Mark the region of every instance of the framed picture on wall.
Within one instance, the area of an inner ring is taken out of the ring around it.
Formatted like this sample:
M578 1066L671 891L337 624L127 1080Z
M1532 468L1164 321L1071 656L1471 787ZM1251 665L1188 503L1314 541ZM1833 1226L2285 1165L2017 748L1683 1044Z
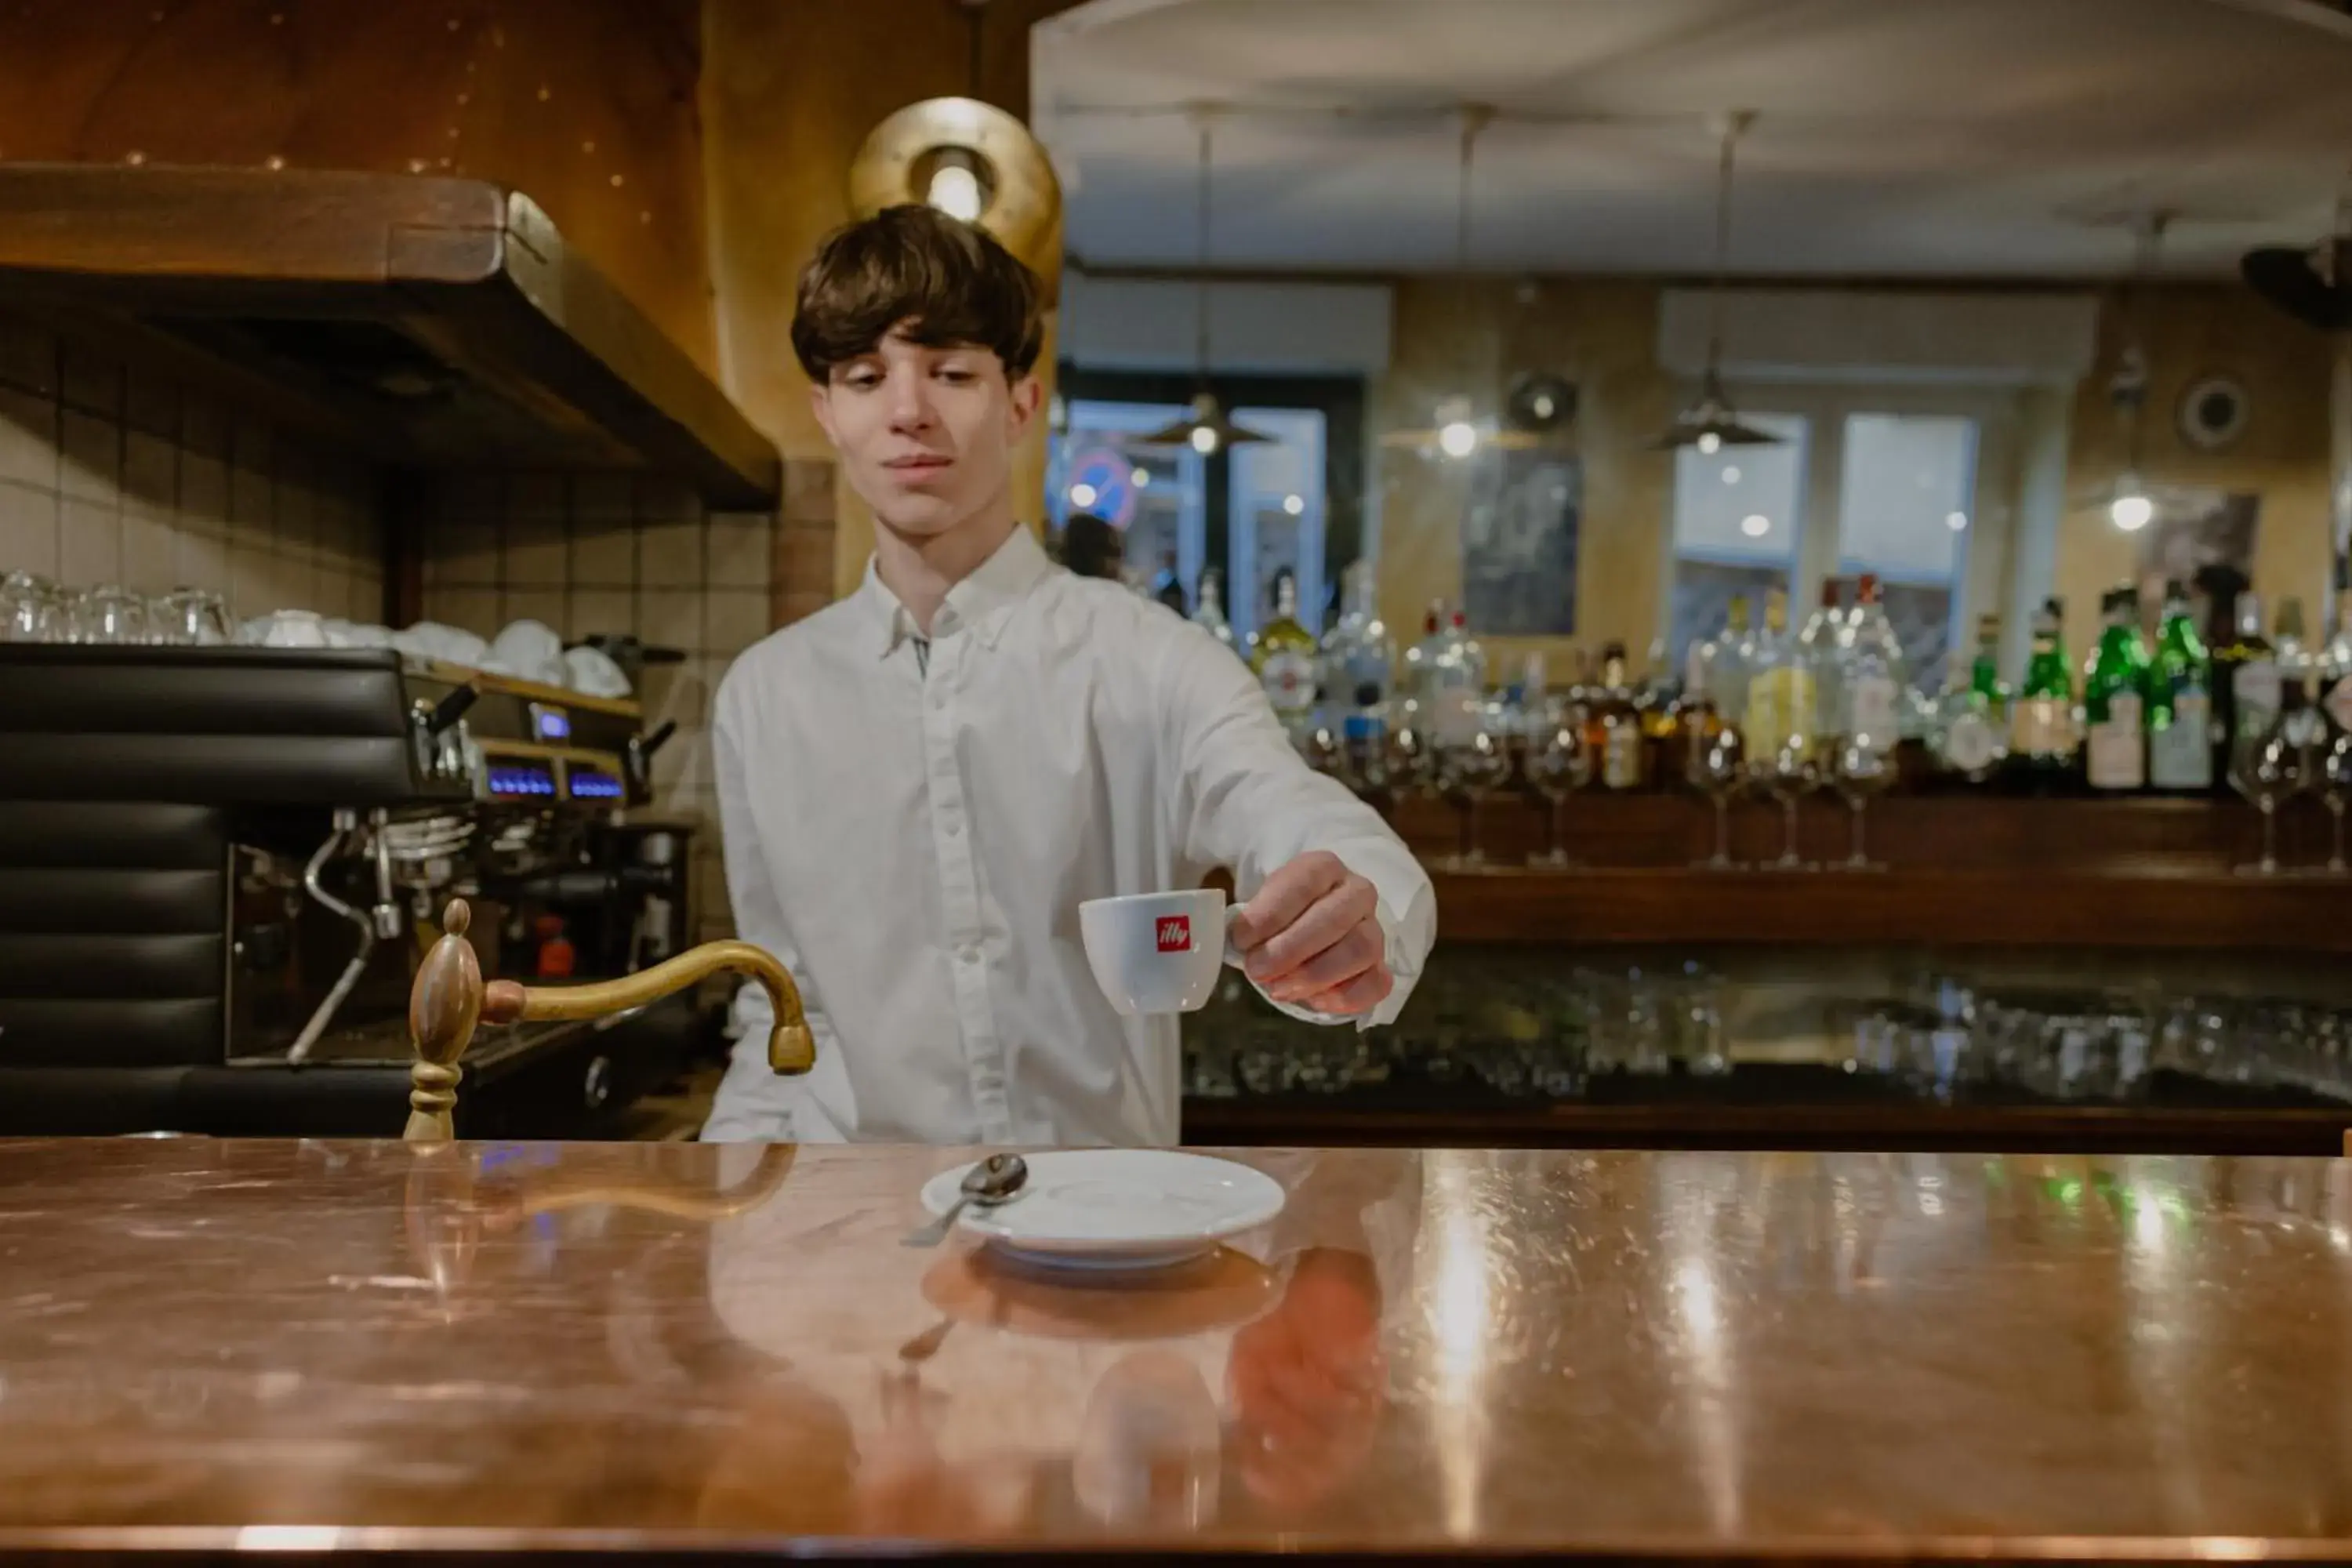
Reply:
M1473 458L1462 531L1465 609L1471 630L1482 635L1563 636L1574 634L1582 479L1580 459L1566 453L1487 448Z
M2260 496L2240 493L2214 496L2203 508L2169 510L2156 517L2140 535L2137 570L2143 616L2151 622L2160 614L2167 582L2173 580L2190 586L2202 568L2214 564L2229 565L2252 581L2259 527Z

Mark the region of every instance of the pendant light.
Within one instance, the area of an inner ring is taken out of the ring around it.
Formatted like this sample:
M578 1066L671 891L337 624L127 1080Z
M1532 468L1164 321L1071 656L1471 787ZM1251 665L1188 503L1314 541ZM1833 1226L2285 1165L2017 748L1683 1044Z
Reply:
M1197 302L1196 307L1196 390L1185 416L1135 439L1136 445L1188 447L1206 458L1232 446L1266 441L1272 438L1232 422L1209 387L1211 341L1210 220L1213 158L1213 112L1203 110L1198 112L1199 145L1196 247Z
M2149 375L2146 344L2149 296L2158 279L2163 236L2172 215L2153 211L2136 226L2135 258L2129 300L2125 311L2125 341L2108 384L2108 402L2120 426L2125 458L2114 479L2077 499L2077 509L2100 511L2118 531L2137 534L2160 515L2177 515L2202 510L2219 502L2219 494L2211 490L2150 482L2144 473L2144 429Z
M1392 431L1381 437L1383 447L1409 448L1458 461L1469 458L1485 447L1528 447L1541 444L1542 436L1532 430L1498 430L1492 422L1475 420L1473 401L1468 395L1457 394L1440 398L1433 409L1433 422L1427 427ZM1483 104L1462 107L1457 174L1457 204L1454 277L1465 287L1469 284L1475 146L1479 136L1495 119L1496 110Z
M1713 280L1710 284L1708 344L1697 397L1654 444L1654 449L1669 450L1689 447L1709 456L1727 446L1778 445L1779 437L1741 422L1721 383L1723 298L1728 260L1735 150L1738 139L1755 120L1754 110L1735 110L1724 118L1719 156Z

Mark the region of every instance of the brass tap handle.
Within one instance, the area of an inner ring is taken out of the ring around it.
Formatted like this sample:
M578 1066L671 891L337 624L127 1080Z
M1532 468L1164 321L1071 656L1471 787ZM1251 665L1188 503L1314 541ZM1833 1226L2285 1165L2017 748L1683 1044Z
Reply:
M452 899L444 912L444 932L425 956L413 985L407 1017L415 1058L411 1068L411 1113L403 1137L412 1142L446 1142L454 1137L452 1117L462 1071L457 1063L470 1042L482 1012L484 989L478 956L466 937L470 922L470 910L462 899Z
M749 973L769 994L774 1019L768 1044L769 1065L780 1075L805 1074L814 1064L814 1045L796 986L781 963L762 949L737 941L705 943L646 970L614 980L568 987L528 987L505 979L484 985L476 956L463 936L471 917L464 900L452 900L444 917L445 934L427 955L411 994L410 1026L417 1058L411 1068L413 1113L404 1136L411 1142L444 1141L454 1137L451 1117L460 1069L457 1066L478 1024L592 1019L646 1005L724 969Z

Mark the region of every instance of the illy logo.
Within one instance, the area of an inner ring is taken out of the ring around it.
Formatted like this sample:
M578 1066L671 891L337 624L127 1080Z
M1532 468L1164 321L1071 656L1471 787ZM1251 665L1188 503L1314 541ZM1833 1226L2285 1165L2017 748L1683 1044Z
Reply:
M1156 923L1157 951L1161 953L1190 952L1192 945L1189 916L1171 916L1159 919Z

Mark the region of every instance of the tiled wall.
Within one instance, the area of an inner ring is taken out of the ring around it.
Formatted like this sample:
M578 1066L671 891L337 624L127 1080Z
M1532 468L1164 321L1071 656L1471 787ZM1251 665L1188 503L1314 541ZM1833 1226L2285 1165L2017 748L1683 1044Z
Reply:
M730 661L774 627L828 603L833 577L835 470L827 462L789 463L784 504L776 514L710 514L684 485L615 474L448 474L428 483L395 521L387 475L227 409L206 395L18 319L0 313L0 573L21 569L77 587L115 583L147 593L187 584L223 592L239 618L292 606L370 623L384 618L384 530L393 526L422 528L425 616L490 637L516 618L540 619L568 639L620 631L687 654L684 664L649 669L641 691L649 728L675 719L678 731L656 756L656 809L697 824L693 901L703 940L730 934L708 734L711 697Z
M424 499L425 616L490 637L517 618L539 619L570 641L598 633L633 633L648 645L683 650L684 664L648 668L641 690L648 729L674 720L679 731L656 757L656 810L698 819L694 899L702 941L731 934L719 849L708 728L712 697L730 662L754 641L829 600L833 546L831 465L788 464L786 502L780 513L710 513L683 485L621 475L525 473L451 476Z
M150 593L186 584L222 592L240 618L291 606L371 622L383 615L382 477L371 465L326 452L163 376L17 317L0 315L0 573L22 569L77 587L115 584Z

